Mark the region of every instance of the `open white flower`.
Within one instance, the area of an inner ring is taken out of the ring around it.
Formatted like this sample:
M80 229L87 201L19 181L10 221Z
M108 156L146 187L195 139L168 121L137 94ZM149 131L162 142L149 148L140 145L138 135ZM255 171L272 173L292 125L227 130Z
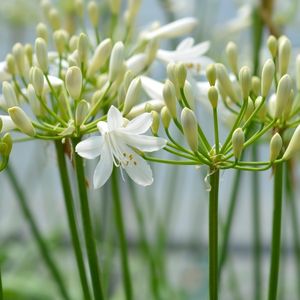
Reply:
M153 121L151 113L144 113L133 119L127 123L123 118L121 112L112 105L107 113L107 122L100 121L97 125L102 136L93 136L79 143L76 147L75 151L82 157L88 159L93 159L100 156L100 160L96 167L93 178L94 188L99 188L104 185L112 173L113 165L120 167L126 171L129 176L138 184L144 186L150 185L153 181L152 170L148 164L134 149L146 152L151 152L159 150L166 145L166 139L143 135L150 127Z

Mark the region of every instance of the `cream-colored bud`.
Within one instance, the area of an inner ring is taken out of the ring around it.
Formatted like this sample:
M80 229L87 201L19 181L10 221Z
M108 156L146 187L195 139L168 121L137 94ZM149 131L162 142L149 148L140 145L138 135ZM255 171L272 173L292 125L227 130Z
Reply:
M18 102L15 91L11 84L8 82L4 81L2 84L2 91L6 106L8 108L18 105Z
M272 35L270 35L267 41L267 45L269 50L271 54L273 59L276 57L277 53L278 46L278 42L276 38Z
M245 140L245 136L243 131L242 128L237 128L233 133L232 137L232 141L233 153L236 159L238 160L240 157L242 153Z
M129 113L132 108L138 101L141 95L142 85L141 87L141 82L140 78L135 78L131 83L129 86L128 91L127 91L124 103L123 114L125 116Z
M218 104L218 91L216 87L214 86L210 86L208 90L208 98L213 108L216 108Z
M288 70L291 52L291 43L289 39L287 37L283 36L279 38L278 55L279 72L281 76L285 75L286 74Z
M11 133L6 133L2 138L2 144L3 142L6 146L4 153L3 151L3 156L6 157L8 157L10 155L12 148L13 144L13 140L10 134Z
M175 65L176 79L177 77L178 86L179 88L183 88L186 80L187 75L187 71L185 65L183 63L179 63Z
M41 3L41 7L43 11L44 16L47 17L52 7L52 3L51 5L50 0L42 0Z
M87 72L87 76L89 77L93 76L96 72L100 70L100 69L107 61L107 60L111 53L112 49L112 43L111 39L104 39L97 47L90 63L89 64Z
M167 107L165 105L161 110L161 117L163 125L165 129L168 129L171 121L171 116Z
M255 105L253 101L248 101L246 109L244 116L244 119L245 121L249 119L250 115L251 116L255 109Z
M97 3L95 1L91 1L88 3L88 7L87 7L90 20L93 27L97 27L99 20L99 9Z
M12 54L8 54L6 57L6 62L7 70L10 74L15 75L16 73L16 68L15 59L13 55Z
M151 130L153 134L153 135L157 135L159 129L160 123L160 118L158 112L157 112L153 110L151 111L152 117L153 122L152 120Z
M251 81L251 89L255 97L258 97L261 93L261 82L260 78L256 76L252 76Z
M26 72L25 63L25 51L23 45L19 43L18 43L13 46L12 52L14 56L16 64L18 71L22 77L23 76L24 76Z
M300 150L300 125L298 125L298 126L293 134L289 144L284 154L283 155L282 159L287 160L288 160L296 155Z
M130 85L134 79L134 75L132 71L130 70L129 70L125 73L124 80L123 84L125 93L127 93L128 89Z
M84 4L83 0L75 0L75 9L78 16L82 18L84 13Z
M124 46L122 42L117 42L113 47L110 59L109 68L109 82L112 82L116 80L118 76L120 69L120 68L124 63Z
M272 137L270 144L270 153L269 160L272 162L276 160L280 153L282 148L283 143L282 140L281 136L277 133Z
M186 80L185 82L184 89L184 94L190 108L193 109L195 108L195 96L194 91L191 84Z
M226 70L225 66L222 64L218 63L217 65L216 63L217 77L218 79L220 84L225 92L231 99L233 101L237 103L239 102L239 99L234 88Z
M38 96L42 96L44 88L44 77L43 73L41 69L37 67L33 67L31 70L32 78L32 84L34 88L37 95Z
M261 107L257 113L257 115L262 122L264 122L267 114L267 109L265 101L264 103ZM255 108L256 108L261 105L262 101L264 101L263 97L261 96L260 96L256 98L255 103Z
M141 4L141 0L129 0L128 3L128 8L125 14L125 20L128 25L132 24L136 16L139 11Z
M65 80L65 82L66 88L69 94L74 100L78 100L81 94L82 86L82 74L80 68L74 66L69 68L68 69L66 73Z
M15 106L8 109L8 112L11 118L20 131L30 136L35 136L35 130L32 124L31 120L27 115L20 107L16 106Z
M163 88L163 97L166 105L172 117L175 118L177 117L176 103L177 101L176 97L176 93L174 85L170 80L166 80L166 81Z
M48 72L48 55L47 46L45 40L41 38L37 38L35 42L35 51L38 63L43 72L46 73Z
M238 64L237 59L238 61L237 47L235 43L231 42L229 42L226 47L226 53L229 65L231 69L236 76L238 75Z
M78 57L80 65L83 64L85 65L87 63L88 57L89 45L89 41L87 35L83 33L81 33L78 40L77 51L78 49Z
M268 59L265 63L262 70L261 81L261 94L263 97L267 97L269 93L273 80L275 71L275 67L274 62L270 59Z
M216 69L215 64L210 64L206 69L206 75L207 79L212 87L213 85L214 87L216 80L217 76L217 72Z
M175 85L177 84L176 75L176 64L172 62L167 65L167 75L170 81Z
M48 41L48 31L47 26L43 23L38 23L38 25L36 27L36 33L37 37L44 39L47 43Z
M81 100L78 104L76 109L75 116L75 122L76 126L80 126L82 124L86 117L90 109L90 104L85 100Z
M296 80L297 90L300 91L300 54L298 54L296 60Z
M30 106L33 112L36 116L40 116L42 114L40 101L37 98L35 90L32 84L29 84L27 88L27 97L29 101Z
M53 38L56 49L61 56L64 51L68 41L68 33L64 30L58 30L53 33Z
M55 8L51 8L51 10L49 12L48 16L49 22L51 26L54 31L60 29L61 27L61 22L60 17L58 12Z
M147 58L146 61L146 65L151 65L155 59L157 54L157 51L159 47L159 43L157 39L154 39L150 40L146 48L145 53Z
M286 98L286 102L283 113L283 118L284 120L288 120L292 110L294 101L294 91L295 90L291 89L289 97Z
M70 38L69 43L69 45L70 51L74 52L77 48L78 47L78 43L79 37L75 35L74 35Z
M109 3L112 14L115 15L119 14L121 4L121 0L109 0Z
M239 80L242 92L242 96L245 102L246 100L247 102L250 93L251 87L251 78L250 69L246 66L245 66L241 68L239 74Z
M276 95L276 106L274 118L279 118L282 116L288 97L290 97L291 87L291 80L289 75L287 74L280 79L280 80L278 84L278 87Z
M192 151L197 151L198 149L198 125L196 117L194 112L190 109L185 107L182 111L181 116L181 122L185 138L186 138L188 144Z
M33 48L31 44L26 44L24 50L25 50L25 54L29 65L31 67L33 64Z

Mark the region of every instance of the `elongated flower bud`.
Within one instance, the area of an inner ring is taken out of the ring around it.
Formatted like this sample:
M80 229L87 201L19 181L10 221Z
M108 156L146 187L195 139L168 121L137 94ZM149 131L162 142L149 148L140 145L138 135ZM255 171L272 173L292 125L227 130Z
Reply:
M129 88L129 87L134 79L135 77L132 71L130 70L128 70L125 74L123 83L125 94L126 94Z
M242 67L239 73L239 79L242 91L243 99L247 101L250 93L251 87L251 77L250 70L247 66L243 66L245 67Z
M232 137L232 141L233 153L236 159L238 160L240 157L242 153L245 140L244 132L243 132L242 128L237 128L233 133Z
M88 4L88 12L91 23L93 27L97 27L99 20L99 11L98 6L95 1L90 1Z
M270 59L268 59L265 63L262 70L261 83L261 93L263 97L267 97L267 96L269 93L272 83L274 76L275 71L275 67L274 62Z
M174 85L170 80L166 80L166 81L163 88L163 97L166 105L172 117L175 118L177 117L176 102L176 93Z
M153 135L157 135L158 133L160 122L160 118L158 112L157 112L153 110L151 112L153 121L151 126L151 130L153 134Z
M61 28L61 22L60 17L58 12L55 8L51 8L51 10L49 12L48 16L49 22L53 30L53 31L57 30Z
M18 101L16 95L16 94L13 87L12 86L9 82L4 81L2 84L2 89L3 95L6 105L7 109L8 108L18 105Z
M163 125L165 129L168 129L171 121L171 116L167 107L165 105L161 110L161 117Z
M78 104L76 109L75 116L75 122L77 126L80 126L82 124L90 109L90 104L85 100L81 100Z
M251 87L252 87L251 89L255 97L259 96L261 93L261 82L260 78L256 76L252 76L251 81Z
M81 18L83 17L84 11L84 5L83 0L75 0L75 8L77 15Z
M89 45L89 41L87 35L83 33L81 33L78 40L77 51L78 49L78 57L80 65L83 64L85 65L87 63L88 57Z
M10 74L15 75L16 73L16 65L14 56L12 54L8 54L6 57L6 62L7 70Z
M218 91L216 87L212 86L210 86L210 88L208 90L208 98L213 108L216 108L218 104Z
M109 3L111 11L113 15L118 15L120 10L121 2L121 0L109 0Z
M19 107L15 106L15 107L10 108L9 107L8 112L11 118L20 131L30 136L35 136L35 130L30 119L24 111Z
M182 111L181 116L181 122L183 129L184 135L186 139L188 144L192 151L197 151L198 149L198 125L196 117L194 112L191 110L185 107Z
M293 134L293 135L287 148L282 158L285 160L287 160L291 158L297 154L300 150L300 125L298 125L298 126Z
M29 102L31 108L33 112L36 116L40 116L41 114L41 106L40 102L37 98L35 90L32 84L29 84L27 88L27 95Z
M279 155L282 148L283 143L282 140L281 136L277 133L272 137L270 144L270 158L269 158L271 162L275 161Z
M68 69L66 73L65 80L66 88L69 94L74 100L78 100L80 96L82 88L82 75L81 71L78 67L74 66Z
M23 76L24 76L26 71L25 64L25 51L23 45L19 43L18 43L13 46L12 52L14 56L16 64L18 71L22 77Z
M188 103L190 108L193 109L195 108L195 95L191 84L187 81L185 81L184 90L184 94L186 99Z
M286 74L288 70L291 52L291 43L289 39L285 36L283 36L279 38L278 56L279 72L281 76L285 75Z
M238 103L239 101L239 99L230 80L227 72L223 64L218 63L217 65L216 63L217 77L222 88L225 92L234 102Z
M43 23L39 23L36 27L36 33L37 37L44 39L47 43L48 41L48 31L47 26Z
M70 51L74 52L77 48L78 47L78 43L79 37L75 35L74 35L70 38L69 43L69 45Z
M102 41L97 47L90 63L88 67L87 74L88 78L89 77L93 76L96 72L100 70L100 69L106 62L108 58L111 53L112 47L112 43L111 39L106 39Z
M289 75L287 74L280 79L278 86L276 97L276 106L274 118L279 118L282 116L285 106L287 102L288 97L290 97L291 87L291 80Z
M277 53L278 46L278 42L276 38L273 35L269 36L269 37L267 41L267 45L269 50L271 54L273 59L276 57Z
M41 38L37 38L35 42L35 51L38 63L43 72L46 73L48 72L48 59L47 46L45 40Z
M124 46L122 42L117 42L113 47L110 59L109 68L109 82L111 82L115 81L118 76L119 71L121 66L123 66L124 62Z
M267 111L266 102L264 102L264 103L261 107L257 113L257 115L262 122L266 121L265 120L266 114L267 116ZM255 108L261 105L262 100L263 102L263 98L262 96L258 96L260 97L256 98L255 103Z
M31 44L26 44L24 48L26 57L29 65L31 67L33 64L33 48Z
M231 42L229 42L226 47L226 53L229 65L233 72L233 73L237 75L238 73L238 69L237 58L238 56L237 51L237 47L235 43Z
M287 99L285 107L283 113L283 120L287 121L291 113L293 107L294 93L293 89L291 89L289 97L287 97Z
M182 63L177 63L175 67L176 76L179 88L183 88L186 80L187 75L187 71L185 65Z
M64 51L67 44L68 38L68 33L64 30L58 30L53 33L53 38L57 52L61 55Z
M2 154L5 157L9 157L10 154L12 149L13 143L12 137L11 137L10 133L6 133L2 138L2 144L3 142L6 146L6 147Z
M44 77L43 73L41 69L37 67L33 67L31 70L32 78L32 84L34 88L37 95L38 96L42 96L44 88Z
M207 67L206 72L206 76L211 86L214 86L216 81L217 76L217 72L216 69L215 64L211 64Z
M296 78L297 90L300 91L300 53L298 56L297 54L296 63Z
M141 95L141 93L142 87L140 78L135 78L131 83L129 86L125 99L124 103L123 114L125 116L129 113L132 108L138 101Z

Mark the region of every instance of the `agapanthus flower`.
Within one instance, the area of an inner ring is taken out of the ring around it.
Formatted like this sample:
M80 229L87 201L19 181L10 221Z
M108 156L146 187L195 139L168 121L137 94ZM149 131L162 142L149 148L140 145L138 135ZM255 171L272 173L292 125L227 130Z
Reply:
M114 165L126 171L130 178L140 185L145 186L152 184L153 180L152 171L147 162L139 155L137 151L148 152L156 151L162 149L166 144L166 139L143 135L150 127L153 121L151 113L144 113L133 119L128 122L123 117L120 111L112 105L107 113L107 122L100 121L97 126L102 136L92 136L78 143L75 150L81 157L88 159L93 159L100 156L100 160L96 167L93 178L93 184L95 189L104 185L111 175Z

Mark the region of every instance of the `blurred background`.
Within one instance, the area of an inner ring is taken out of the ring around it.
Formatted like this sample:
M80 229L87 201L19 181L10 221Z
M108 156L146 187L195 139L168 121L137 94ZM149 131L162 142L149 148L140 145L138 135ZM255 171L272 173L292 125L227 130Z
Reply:
M137 300L152 299L148 283L148 273L141 247L140 225L137 221L134 205L137 204L143 216L148 242L155 251L163 250L166 262L165 269L167 280L164 284L163 299L207 299L208 267L207 227L208 197L206 180L207 168L202 168L153 165L155 182L150 188L138 188L127 179L122 185L122 197L130 255L130 264ZM73 298L78 299L80 288L71 248L54 149L50 143L36 141L15 144L10 160L25 193L27 201L55 260L58 264ZM197 42L209 40L212 44L208 55L215 61L226 62L224 50L228 41L234 41L238 45L240 66L244 64L252 66L252 10L261 3L254 1L210 0L144 0L139 14L137 26L141 29L156 19L163 24L184 16L196 16L200 24L193 34ZM3 281L7 299L60 299L56 286L45 266L20 206L18 198L5 171L0 176L0 259ZM240 183L236 211L233 222L228 256L221 282L221 299L254 299L253 243L254 217L252 179L250 173L244 172ZM97 237L100 261L107 274L107 285L111 299L124 299L114 224L111 209L110 182L103 188L96 191L91 190L91 203ZM0 60L4 60L6 55L16 42L33 43L35 38L35 25L43 19L38 0L0 0ZM283 225L283 244L279 299L299 300L299 278L297 274L297 264L290 211L285 201ZM261 284L264 297L268 282L272 205L272 171L267 171L255 175L260 183L259 196L259 213L263 267ZM274 21L293 43L293 61L299 49L299 35L300 17L298 0L274 1ZM221 174L220 199L220 219L225 221L235 172L227 171ZM201 123L208 136L212 136L212 121L204 106L199 112ZM63 1L53 1L62 13L68 13L73 0ZM258 154L261 159L268 157L268 145L260 145ZM269 56L265 45L267 30L260 55L262 62ZM88 163L87 177L91 178L95 162ZM162 78L162 68L158 65L153 72ZM171 50L176 40L163 45ZM226 127L221 125L221 137L226 133ZM300 214L299 204L296 200L296 215ZM299 170L295 170L295 177L299 178ZM293 62L290 69L293 74Z

